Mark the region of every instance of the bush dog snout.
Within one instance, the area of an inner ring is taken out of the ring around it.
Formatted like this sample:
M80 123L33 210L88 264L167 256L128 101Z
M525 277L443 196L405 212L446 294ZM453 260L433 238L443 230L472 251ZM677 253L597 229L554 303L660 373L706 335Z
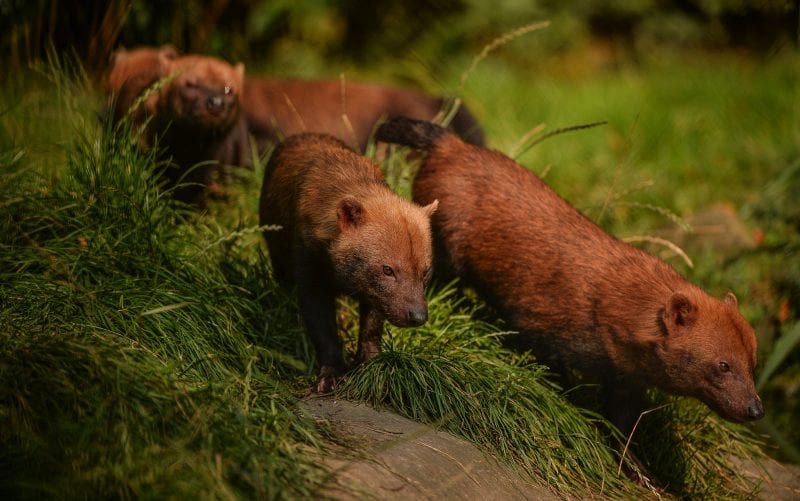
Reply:
M399 118L384 123L375 134L379 140L410 146L428 152L413 183L413 200L422 205L438 199L440 205L431 220L438 266L462 277L493 305L541 361L559 371L575 368L599 378L605 387L607 416L624 433L630 432L644 406L644 389L652 385L671 393L698 398L725 419L738 422L758 419L765 413L755 387L756 343L755 332L739 312L736 297L731 293L718 300L683 278L668 264L607 234L560 197L535 174L500 153L465 143L447 130L428 122Z
M281 231L264 231L275 276L282 285L296 284L301 314L308 334L314 346L320 368L316 391L327 392L333 390L346 371L335 316L335 297L340 294L350 295L359 301L359 334L357 362L364 362L378 354L384 321L403 327L419 326L427 320L425 289L431 275L432 251L429 219L439 204L434 200L422 208L390 191L376 163L354 152L341 141L331 136L309 133L292 136L277 146L267 165L260 200L260 220L262 225L281 225Z

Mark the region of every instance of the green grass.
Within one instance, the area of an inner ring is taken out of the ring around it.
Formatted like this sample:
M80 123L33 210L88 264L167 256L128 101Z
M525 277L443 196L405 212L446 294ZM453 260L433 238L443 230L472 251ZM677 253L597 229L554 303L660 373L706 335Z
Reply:
M294 356L306 352L289 298L270 281L264 256L245 263L240 257L240 243L219 233L219 227L199 221L197 225L183 224L183 217L155 184L153 156L142 154L126 130L100 129L67 106L61 119L75 127L73 141L65 147L65 164L54 179L40 178L25 159L25 150L5 146L0 158L3 177L0 258L0 378L2 491L20 497L121 497L202 495L217 498L248 497L307 497L318 490L327 477L317 458L331 443L320 428L300 417L295 406L296 378L306 375L309 368Z
M155 158L139 151L129 131L112 129L96 119L99 97L66 67L9 80L0 96L0 445L0 491L22 497L156 497L198 495L219 498L304 498L319 495L329 477L319 458L342 451L334 436L298 414L295 401L307 393L316 370L301 328L294 299L272 282L255 215L262 166L244 178L229 200L202 217L179 209L155 183ZM757 220L763 187L797 155L798 121L786 112L797 107L792 57L765 64L718 62L652 62L646 67L574 75L561 62L547 62L533 75L509 69L489 58L479 64L463 88L468 102L485 125L491 145L508 152L539 122L552 129L606 119L607 126L551 137L519 157L561 193L617 235L645 233L671 220L665 214L693 212L716 200L730 201ZM475 299L443 285L430 291L430 323L413 331L388 328L382 355L352 375L339 395L382 405L465 438L563 494L623 497L649 495L617 474L618 458L608 445L601 417L573 405L547 374L527 356L502 348L502 325ZM740 476L727 458L759 456L758 441L749 428L725 424L698 403L653 394L652 408L634 439L637 452L678 497L746 498L755 486ZM751 270L739 277L737 265L720 270L715 261L699 256L690 277L717 292L735 285L740 298L770 282L764 272ZM392 157L386 167L392 185L407 195L410 178L408 166ZM348 349L354 352L354 311L350 302L343 304ZM754 320L770 318L768 297L744 310ZM781 375L781 360L791 359L786 341L771 370ZM778 239L788 231L765 226L769 238Z

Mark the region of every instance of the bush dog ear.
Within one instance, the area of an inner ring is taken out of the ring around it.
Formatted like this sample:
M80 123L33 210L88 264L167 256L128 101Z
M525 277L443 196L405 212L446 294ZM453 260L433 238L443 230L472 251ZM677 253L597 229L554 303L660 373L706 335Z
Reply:
M423 209L427 217L430 218L436 211L438 207L439 203L438 198L431 203L423 207Z
M162 56L168 59L173 59L178 57L178 51L173 45L169 44L164 44L159 49L159 56Z
M688 297L682 293L678 292L672 294L667 305L665 315L665 321L669 327L674 328L688 327L694 323L696 316L696 307Z
M337 208L337 220L340 231L344 232L358 227L363 223L365 215L363 206L358 200L348 197L341 200Z
M738 302L737 298L733 292L728 292L725 296L723 300L724 303L738 309Z
M237 83L240 87L243 79L244 79L245 71L245 65L242 63L237 63L234 67L237 77L238 81Z
M169 75L173 69L173 62L174 56L170 55L169 51L159 51L158 55L159 71L159 75L161 78L165 77Z

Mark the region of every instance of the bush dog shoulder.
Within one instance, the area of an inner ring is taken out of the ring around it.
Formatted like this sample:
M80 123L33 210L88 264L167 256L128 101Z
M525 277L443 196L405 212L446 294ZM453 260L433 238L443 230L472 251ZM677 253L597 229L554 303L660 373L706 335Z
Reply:
M366 361L380 352L380 341L384 320L401 327L418 326L427 321L427 307L424 290L431 273L432 250L429 220L438 205L435 200L422 208L392 192L385 182L381 171L376 163L354 152L341 141L331 136L311 133L292 136L278 146L268 162L260 199L260 220L262 225L281 225L281 230L264 232L276 278L284 285L296 284L301 314L308 334L314 346L320 368L316 391L325 392L333 389L346 370L335 318L335 297L340 294L348 294L359 300L360 323L357 362Z
M536 175L502 154L467 144L446 130L429 123L401 118L386 123L377 130L376 138L428 151L413 184L414 201L423 204L438 198L439 206L431 221L438 258L488 300L531 347L542 362L559 371L575 368L598 377L605 387L606 416L624 433L630 432L642 408L645 388L650 386L699 399L724 418L738 423L758 419L765 413L754 384L756 338L753 330L739 312L736 297L730 292L720 301L686 280L664 262L607 234L554 192Z
M399 116L408 116L429 120L434 118L444 105L444 99L408 90L374 84L355 82L290 80L248 77L245 81L243 100L250 132L258 142L260 152L268 145L290 135L303 132L314 132L331 134L363 152L378 122L384 119ZM462 105L452 119L451 128L468 142L482 145L484 141L482 130L470 112Z

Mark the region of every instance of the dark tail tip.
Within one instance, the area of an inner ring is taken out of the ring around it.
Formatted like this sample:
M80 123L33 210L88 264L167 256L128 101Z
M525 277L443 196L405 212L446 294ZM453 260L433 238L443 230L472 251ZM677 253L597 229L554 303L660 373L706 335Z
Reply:
M440 137L448 133L446 129L436 124L426 121L402 117L397 117L389 120L378 127L375 136L378 140L389 143L394 143L420 149L428 149L434 145Z

